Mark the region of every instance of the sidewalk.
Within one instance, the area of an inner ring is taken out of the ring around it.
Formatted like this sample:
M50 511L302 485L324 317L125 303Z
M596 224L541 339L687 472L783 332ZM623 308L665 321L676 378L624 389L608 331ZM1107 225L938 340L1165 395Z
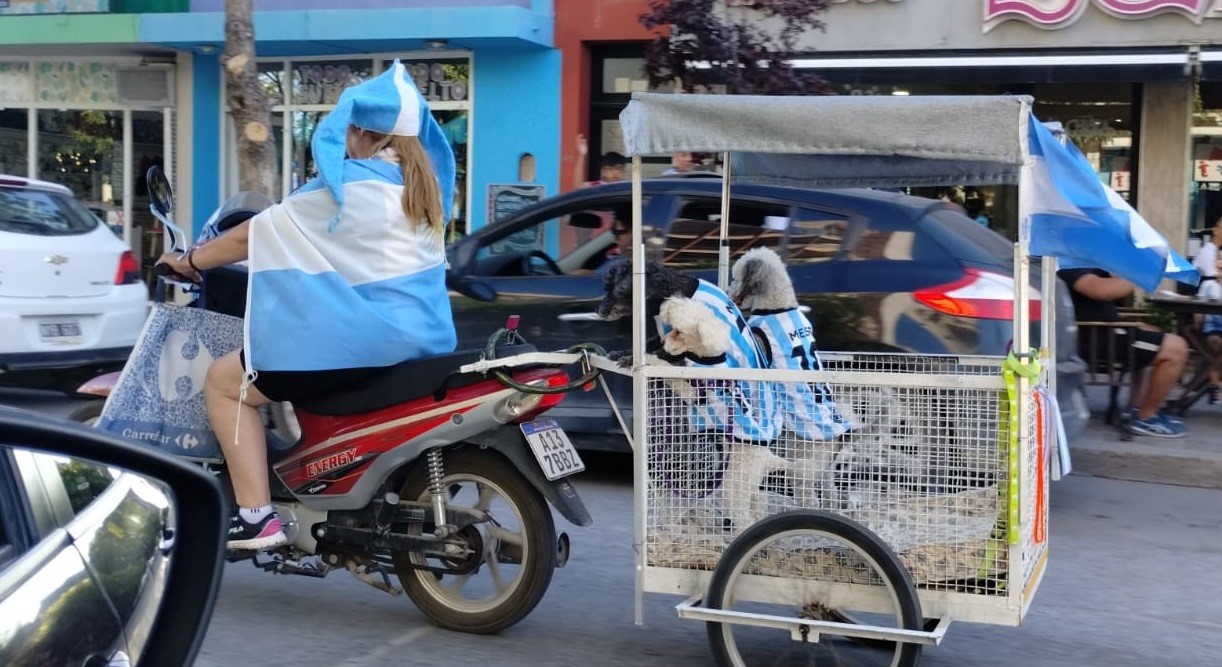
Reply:
M1210 406L1204 397L1194 405L1182 419L1190 432L1186 438L1166 439L1135 435L1130 442L1120 441L1118 430L1103 424L1102 415L1107 403L1106 387L1087 387L1087 399L1093 416L1084 432L1071 442L1073 474L1137 481L1218 489L1222 489L1222 403Z

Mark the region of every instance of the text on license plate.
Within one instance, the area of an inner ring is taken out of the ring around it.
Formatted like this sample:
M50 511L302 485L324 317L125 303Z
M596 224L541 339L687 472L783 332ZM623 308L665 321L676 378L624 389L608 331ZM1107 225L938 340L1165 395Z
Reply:
M43 323L39 325L41 337L45 339L55 338L78 337L81 335L80 325L74 322L69 322L65 323Z
M584 464L565 432L554 419L545 417L521 425L521 429L546 477L550 481L586 470Z

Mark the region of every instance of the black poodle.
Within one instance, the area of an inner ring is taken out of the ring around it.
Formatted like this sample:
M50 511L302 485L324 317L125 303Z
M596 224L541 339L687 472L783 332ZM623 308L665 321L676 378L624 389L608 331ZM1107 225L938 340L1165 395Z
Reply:
M646 263L645 278L646 300L645 306L647 321L659 316L663 302L672 296L691 297L699 286L699 279L666 267L655 260ZM632 307L632 260L620 260L610 266L603 277L605 295L596 310L598 316L606 320L616 320L630 315ZM646 352L658 355L668 362L677 363L682 357L672 357L663 351L661 337L655 327L647 327ZM626 352L620 351L613 354L617 358Z

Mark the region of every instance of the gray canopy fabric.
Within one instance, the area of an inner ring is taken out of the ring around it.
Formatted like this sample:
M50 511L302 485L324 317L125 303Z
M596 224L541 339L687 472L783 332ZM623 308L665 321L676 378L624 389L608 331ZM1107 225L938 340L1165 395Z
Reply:
M1023 162L1031 100L1028 96L752 96L636 93L620 118L627 155L665 155L675 152L732 152L731 173L733 180L807 186L838 187L1013 183Z

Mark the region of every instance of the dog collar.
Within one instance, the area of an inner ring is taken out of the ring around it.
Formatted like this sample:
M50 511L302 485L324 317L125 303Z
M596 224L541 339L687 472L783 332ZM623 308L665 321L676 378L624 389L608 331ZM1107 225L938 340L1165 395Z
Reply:
M697 364L706 365L718 365L726 363L727 357L725 353L719 355L704 357L698 356L690 353L686 353L686 358Z
M756 315L765 316L774 315L793 311L798 309L796 308L784 308L782 309L767 309L755 310L750 313L754 316Z

